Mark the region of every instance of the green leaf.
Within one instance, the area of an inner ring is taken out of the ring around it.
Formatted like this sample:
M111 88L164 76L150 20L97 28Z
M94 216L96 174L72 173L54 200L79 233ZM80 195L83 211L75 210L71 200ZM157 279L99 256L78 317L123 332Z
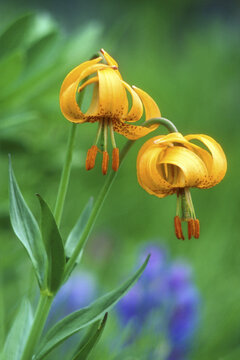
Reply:
M32 14L27 14L17 19L11 24L8 27L0 36L0 47L1 51L0 53L0 57L7 56L5 55L9 53L25 46L27 42L29 34L30 34L34 19L34 15Z
M58 54L58 41L59 37L57 31L53 31L43 37L37 41L27 50L26 55L26 73L29 77L29 74L34 74L34 72L39 72L43 69L51 66L57 58Z
M65 247L66 256L69 258L71 257L81 237L85 227L90 217L93 206L93 197L91 197L86 205L79 218L69 235L66 242ZM83 248L82 248L76 263L79 263L80 261L83 250Z
M27 205L21 193L15 178L12 167L10 156L9 159L9 181L10 203L10 218L13 230L26 249L28 253L34 268L40 287L43 288L44 273L45 273L46 258L45 251L39 227L33 215Z
M35 360L39 360L44 358L49 352L59 344L69 337L83 328L91 324L102 317L106 311L113 307L126 293L135 282L140 276L144 270L148 262L150 254L137 272L122 285L120 287L113 291L100 298L93 303L87 307L81 309L71 314L60 321L48 331L42 340L38 348L35 356Z
M2 356L2 360L18 360L20 359L27 339L30 331L33 320L31 305L27 299L22 301L20 308L13 324L7 337L4 348Z
M78 350L75 354L72 360L86 360L90 354L94 347L100 339L101 336L105 327L107 319L107 314L109 313L105 313L103 320L100 322L95 322L87 333L80 345Z
M61 284L63 276L65 264L65 257L63 243L54 217L50 209L46 203L38 193L37 195L40 203L42 216L42 221L41 225L42 229L42 235L45 246L46 251L48 260L47 279L47 287L50 293L55 293L59 288Z
M1 75L0 80L0 96L1 98L1 94L5 95L6 88L8 88L12 86L14 82L18 79L22 71L24 63L24 57L22 52L21 51L17 51L6 57L1 60L0 61L0 71Z

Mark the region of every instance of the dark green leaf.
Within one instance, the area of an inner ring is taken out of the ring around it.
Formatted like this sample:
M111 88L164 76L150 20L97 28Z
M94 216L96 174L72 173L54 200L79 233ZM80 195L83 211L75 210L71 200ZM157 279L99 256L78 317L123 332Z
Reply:
M25 45L26 45L28 38L29 33L31 32L31 28L33 24L34 18L33 14L28 14L19 18L12 23L0 36L0 57L2 57L9 53L13 51L15 51Z
M24 346L29 334L33 320L31 305L27 299L23 300L17 315L8 335L5 344L2 356L2 360L20 360Z
M78 350L74 356L72 360L86 360L90 354L90 353L99 340L104 330L107 319L107 312L104 316L103 320L92 325L91 329L88 332L86 337L84 337L85 342L84 340L81 344Z
M91 324L102 317L106 311L107 311L121 299L140 276L144 270L148 262L150 255L149 255L139 270L129 279L122 285L117 289L111 292L100 298L86 308L83 308L71 314L60 321L54 326L49 330L42 340L36 353L35 360L39 360L44 358L50 351L63 341L69 337L83 328Z
M38 193L37 195L40 203L42 216L42 221L41 225L42 229L42 235L45 246L46 251L48 260L47 279L47 287L50 293L55 293L61 285L64 270L65 262L65 257L63 243L54 217L50 209L46 203Z
M65 247L66 256L69 258L71 257L80 239L86 224L87 224L89 217L90 217L93 205L93 198L91 197L86 205L79 218L69 235L66 242ZM81 249L81 251L77 260L78 263L80 260L83 249Z
M15 233L26 249L33 264L40 287L43 288L43 281L44 277L46 260L45 251L39 227L33 215L27 205L21 193L15 178L12 167L11 163L11 159L9 157L9 181L10 203L10 218L13 229Z

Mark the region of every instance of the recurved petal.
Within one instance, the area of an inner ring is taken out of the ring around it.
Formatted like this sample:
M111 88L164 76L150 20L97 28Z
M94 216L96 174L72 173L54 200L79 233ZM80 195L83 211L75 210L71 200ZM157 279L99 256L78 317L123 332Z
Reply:
M174 146L165 148L163 157L159 159L159 161L157 165L161 165L165 164L175 166L170 168L172 171L166 174L167 173L163 171L165 178L174 188L193 187L197 187L203 178L209 175L206 167L204 163L200 157L192 151L182 146ZM177 169L173 168L177 166Z
M176 133L170 133L164 136L160 136L156 137L153 139L154 143L159 145L163 146L175 143L185 144L183 145L187 144L188 141L184 138L182 134L178 132L174 132Z
M161 153L165 149L154 146L145 146L145 143L138 153L137 162L137 173L138 181L141 187L149 193L158 197L162 198L170 194L174 193L174 188L173 190L172 185L167 182L162 176L157 166L158 160Z
M113 65L117 67L118 69L118 64L115 59L110 56L104 49L101 49L100 51L104 57L108 65ZM119 71L117 69L116 72L122 80L122 77Z
M212 138L206 135L200 134L195 134L191 135L187 135L185 138L188 140L192 140L195 139L200 141L207 147L211 154L211 158L205 160L208 171L208 176L202 180L198 187L203 188L209 188L217 184L222 180L225 175L227 168L227 162L226 157L219 143L218 143Z
M79 78L83 71L87 68L92 67L92 65L96 64L102 60L101 56L97 58L93 59L85 62L79 65L69 72L65 78L62 84L60 91L60 98L62 94L62 93Z
M107 117L116 118L116 119L124 117L127 113L128 109L128 101L125 89L123 85L121 80L115 70L109 68L98 72L99 84L99 113Z
M134 90L139 96L142 102L145 109L145 120L149 120L149 119L157 117L161 117L161 114L159 109L156 103L152 98L151 96L146 93L146 92L135 86L131 86ZM156 125L152 125L151 129L152 128L156 128L157 127Z
M136 140L148 134L155 129L150 128L147 128L139 125L139 126L132 125L125 122L120 119L116 119L114 120L113 121L113 127L114 131L119 133L127 138L131 140Z
M89 61L90 65L83 67L79 66L74 73L71 72L65 79L62 86L60 93L60 107L63 114L69 121L73 122L80 123L84 122L88 120L88 116L85 115L81 110L76 100L76 95L78 88L79 84L83 79L99 70L103 69L108 68L108 65L102 64L97 64L92 61L96 60L98 59L96 59ZM83 65L86 63L82 64Z
M140 99L140 98L136 92L132 89L130 85L123 81L122 82L124 86L131 95L132 99L132 106L130 110L126 116L122 118L123 121L127 121L131 122L138 121L141 117L143 113L143 107L142 102Z

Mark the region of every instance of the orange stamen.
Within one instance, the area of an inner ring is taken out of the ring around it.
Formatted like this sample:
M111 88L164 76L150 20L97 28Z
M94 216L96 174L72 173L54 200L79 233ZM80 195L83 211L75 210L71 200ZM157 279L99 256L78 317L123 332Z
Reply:
M181 220L179 216L175 216L174 218L175 232L177 238L180 239L184 240L184 237L182 231Z
M88 150L86 160L86 170L90 170L94 168L95 164L96 156L97 156L98 148L96 145L94 145Z
M197 240L199 238L200 234L200 223L198 219L195 219L194 223L195 227L194 232L194 236Z
M103 151L103 155L102 166L102 171L103 175L106 175L107 173L108 166L109 156L107 151Z
M190 240L193 235L194 237L195 229L195 223L193 219L189 219L188 222L188 239Z
M113 148L112 155L112 169L115 171L117 171L119 167L119 149L117 148Z

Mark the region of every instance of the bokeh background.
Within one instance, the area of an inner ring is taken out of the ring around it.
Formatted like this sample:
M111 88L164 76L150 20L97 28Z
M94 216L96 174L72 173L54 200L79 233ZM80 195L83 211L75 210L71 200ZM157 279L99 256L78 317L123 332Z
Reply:
M175 196L159 199L149 195L138 185L136 174L136 155L146 138L136 142L121 169L101 212L90 238L81 267L95 275L100 295L117 285L136 267L138 250L153 240L168 251L172 259L181 259L191 267L201 299L199 326L191 343L190 359L197 360L208 359L237 360L240 356L240 295L239 208L240 204L239 187L239 119L240 11L239 1L190 0L150 1L72 1L68 2L50 1L25 1L1 1L0 6L0 159L0 214L1 236L0 267L1 277L0 306L2 342L13 318L22 296L29 294L34 302L36 295L36 285L26 253L11 230L8 212L8 167L7 154L11 153L16 176L25 197L35 215L39 218L39 209L34 194L38 192L54 207L67 141L70 124L61 114L58 99L61 82L70 69L89 58L103 47L118 61L122 75L127 82L142 88L151 94L158 104L163 115L173 121L183 134L202 133L212 136L221 144L226 153L228 161L228 171L224 181L215 188L207 190L193 190L192 195L197 216L201 224L201 235L199 240L179 241L175 238L173 226L176 204ZM90 196L96 197L104 181L100 168L100 162L92 172L85 172L84 166L86 151L92 145L97 127L91 124L79 125L74 153L73 166L61 230L64 237L68 234ZM111 323L98 347L104 355L109 345ZM120 135L116 137L120 147L126 142ZM127 359L145 359L145 357L133 357L130 350ZM101 359L96 349L94 358Z

